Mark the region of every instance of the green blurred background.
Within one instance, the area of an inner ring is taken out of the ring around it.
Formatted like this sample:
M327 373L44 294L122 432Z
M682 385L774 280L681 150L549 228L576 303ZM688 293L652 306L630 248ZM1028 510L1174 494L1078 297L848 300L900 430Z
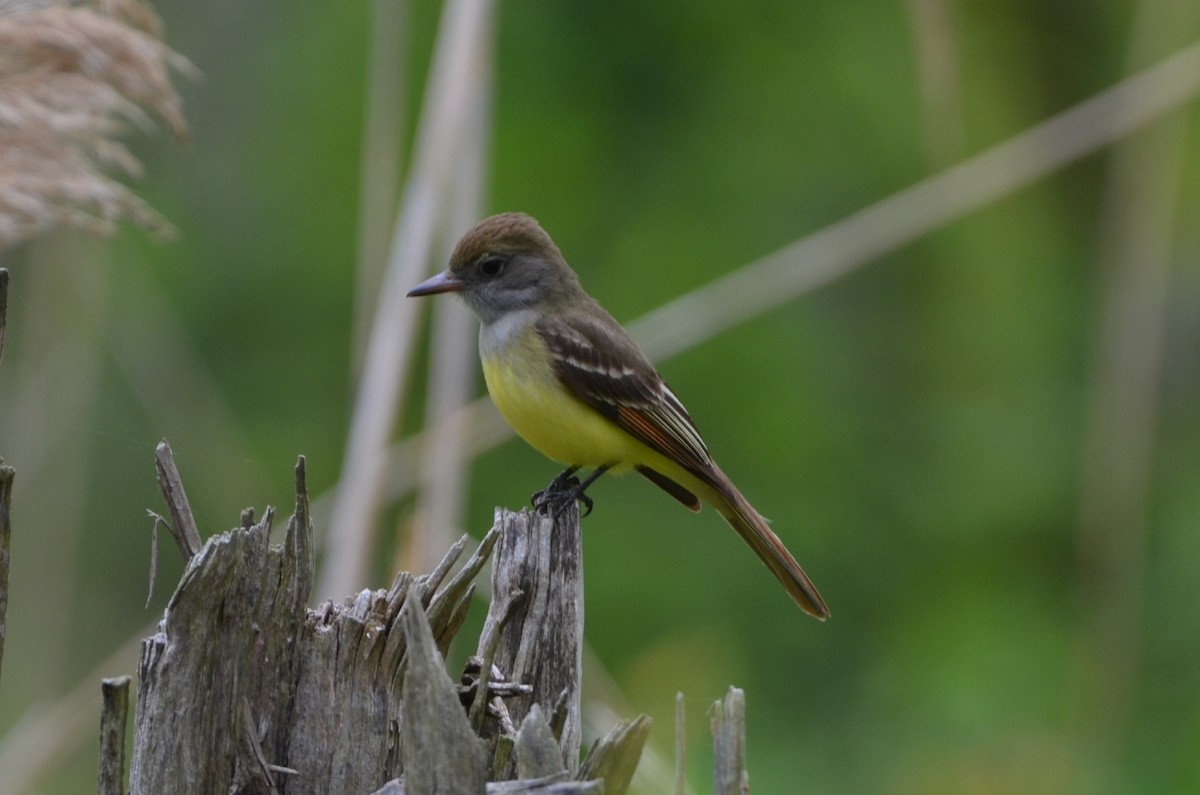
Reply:
M803 616L712 510L694 517L641 479L605 478L593 489L597 510L585 523L587 640L634 710L655 717L651 743L670 758L674 692L687 695L691 785L712 790L706 709L734 683L748 694L748 762L754 793L1111 793L1200 791L1200 238L1197 142L1148 134L1133 156L1167 157L1165 194L1167 296L1138 316L1163 349L1134 416L1151 417L1149 428L1105 428L1090 411L1106 399L1097 379L1112 261L1130 194L1114 178L1113 151L1099 153L661 365L725 469L773 524L821 589L834 615L824 626ZM171 440L204 535L233 527L243 506L289 506L293 459L307 454L313 493L326 492L337 479L349 415L360 148L370 5L357 3L195 2L158 2L170 44L198 65L204 79L180 82L194 143L184 154L162 134L132 142L148 173L137 189L180 230L170 245L128 229L109 243L53 234L7 255L13 280L7 349L0 373L0 453L18 470L8 639L0 691L0 734L9 737L160 615L181 566L165 545L152 607L144 609L156 440ZM927 177L1103 90L1129 73L1134 38L1146 37L1150 62L1195 38L1197 14L1164 24L1171 2L617 2L500 5L488 210L525 210L542 220L592 293L623 322ZM481 536L497 503L518 508L556 467L514 440L474 463L467 528ZM406 64L410 121L418 110L440 5L415 1ZM38 793L81 792L94 788L95 743L89 740L39 781ZM1098 446L1133 468L1134 488L1085 489ZM1169 121L1177 132L1197 116L1192 106ZM382 555L372 584L389 580L390 562ZM136 672L132 651L108 675ZM921 50L944 56L923 72Z

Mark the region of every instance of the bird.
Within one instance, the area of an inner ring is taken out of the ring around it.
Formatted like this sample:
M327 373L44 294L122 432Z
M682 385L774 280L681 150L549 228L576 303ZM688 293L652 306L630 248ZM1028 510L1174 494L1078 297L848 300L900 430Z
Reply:
M447 268L410 290L412 297L456 292L480 321L479 352L487 389L497 409L519 436L544 455L566 467L546 488L532 496L536 509L581 502L589 513L593 504L585 490L606 472L636 471L692 511L699 512L703 501L717 510L805 612L823 621L831 615L821 595L785 545L717 464L688 411L629 334L583 287L556 244L533 217L513 211L485 218L464 235L454 248ZM593 469L582 481L574 475L585 467Z

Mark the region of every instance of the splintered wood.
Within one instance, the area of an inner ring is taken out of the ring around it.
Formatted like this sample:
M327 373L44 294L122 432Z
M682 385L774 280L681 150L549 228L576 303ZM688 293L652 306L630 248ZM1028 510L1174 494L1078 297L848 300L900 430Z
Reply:
M158 449L158 467L170 518L187 565L155 634L142 642L129 790L134 795L170 792L255 793L520 793L624 793L645 741L650 719L643 716L620 726L596 745L581 766L580 676L583 620L581 544L577 509L555 517L498 510L495 525L456 573L450 575L468 544L464 536L430 575L398 574L390 587L307 608L314 576L314 550L303 457L296 467L296 503L281 545L268 542L275 514L269 508L258 521L247 511L240 527L200 542L168 445ZM483 633L458 685L446 675L445 652L465 618L476 576L492 556L493 597ZM109 792L120 760L102 760ZM106 735L113 735L112 718L106 717Z

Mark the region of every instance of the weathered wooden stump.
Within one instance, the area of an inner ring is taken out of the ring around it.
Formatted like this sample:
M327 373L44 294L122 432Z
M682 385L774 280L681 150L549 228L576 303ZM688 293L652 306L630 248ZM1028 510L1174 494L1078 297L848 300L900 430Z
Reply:
M275 513L269 508L259 522L247 511L240 527L201 543L166 443L158 451L159 475L173 533L185 557L193 552L155 635L143 641L130 775L132 795L170 793L478 793L488 792L623 793L649 731L645 716L624 724L593 748L581 768L579 704L583 617L581 547L578 511L569 509L553 520L537 513L497 511L496 524L457 573L449 575L466 546L464 537L428 575L398 574L390 588L306 608L315 571L303 458L297 463L295 508L281 546L267 541ZM477 651L458 686L446 675L444 653L463 621L474 590L473 579L493 554L493 601ZM121 763L108 758L102 765L102 789ZM106 735L113 736L112 719L106 719Z

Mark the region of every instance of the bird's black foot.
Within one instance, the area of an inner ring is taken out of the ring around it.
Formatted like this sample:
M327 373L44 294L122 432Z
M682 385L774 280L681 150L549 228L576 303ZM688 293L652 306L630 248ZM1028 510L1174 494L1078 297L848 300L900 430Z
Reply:
M586 517L592 512L594 505L593 499L585 494L578 479L573 477L567 480L562 489L555 491L548 489L533 494L534 508L556 519L566 508L578 501L583 507L580 518Z
M546 488L532 495L532 503L535 509L555 518L568 506L577 501L584 507L580 518L590 515L594 507L594 501L584 492L601 475L608 470L609 465L598 468L581 482L574 474L579 467L571 467L560 473Z
M545 489L535 492L531 496L531 503L534 508L539 510L558 494L578 486L580 482L573 474L579 469L575 467L569 467L558 474Z
M580 480L573 474L578 468L568 468L555 477L545 489L535 492L531 498L532 505L538 511L555 518L566 508L578 500L583 503L587 511L583 516L590 512L592 507L592 500L583 493Z

